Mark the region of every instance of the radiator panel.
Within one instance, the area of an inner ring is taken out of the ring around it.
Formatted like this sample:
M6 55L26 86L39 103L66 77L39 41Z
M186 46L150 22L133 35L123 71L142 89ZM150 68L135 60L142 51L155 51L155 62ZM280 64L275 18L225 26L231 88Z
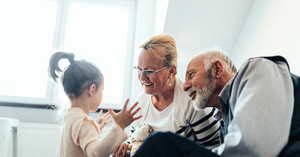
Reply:
M33 123L21 122L19 127L18 148L18 153L19 157L52 157L56 156L56 151L57 141L59 134L60 128L60 124L37 123Z

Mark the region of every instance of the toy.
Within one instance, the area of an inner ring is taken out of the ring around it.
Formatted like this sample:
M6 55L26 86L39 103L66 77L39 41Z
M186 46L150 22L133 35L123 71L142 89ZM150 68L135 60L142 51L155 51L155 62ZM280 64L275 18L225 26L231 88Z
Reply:
M131 137L131 144L128 144L128 150L131 150L131 157L134 155L137 150L142 144L145 139L153 132L153 128L150 125L143 123L137 126L135 131Z

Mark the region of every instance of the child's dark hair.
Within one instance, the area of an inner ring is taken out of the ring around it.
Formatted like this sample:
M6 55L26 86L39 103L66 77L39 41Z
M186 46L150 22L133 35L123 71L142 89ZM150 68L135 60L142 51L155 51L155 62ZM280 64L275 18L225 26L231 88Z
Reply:
M61 77L60 80L63 86L65 94L71 99L79 97L82 94L83 90L89 87L93 84L97 85L96 86L96 90L101 84L99 83L103 83L103 76L99 68L91 62L84 60L74 60L75 55L73 53L59 52L55 52L51 57L49 64L49 70L48 68L49 75L56 83L58 78L58 73L63 72ZM58 64L61 59L68 59L70 63L70 65L63 70L60 69Z

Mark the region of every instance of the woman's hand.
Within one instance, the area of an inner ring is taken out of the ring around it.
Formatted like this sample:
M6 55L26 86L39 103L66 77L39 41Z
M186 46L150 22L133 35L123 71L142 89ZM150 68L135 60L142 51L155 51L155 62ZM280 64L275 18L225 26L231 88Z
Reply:
M127 148L128 144L124 143L122 144L118 147L119 148L115 150L111 155L115 157L127 157L128 156L127 152Z
M109 112L108 112L102 117L101 118L103 110L101 110L96 121L99 125L100 126L100 130L102 130L103 127L112 122L112 120L108 121L108 120L111 116L110 114L108 117Z
M138 117L133 117L140 109L140 107L138 107L134 112L133 109L137 106L138 102L137 102L128 110L127 111L127 107L129 100L130 99L127 99L124 105L122 110L118 113L116 113L110 108L108 109L110 113L115 121L123 130L134 121L142 117L142 115L136 116Z

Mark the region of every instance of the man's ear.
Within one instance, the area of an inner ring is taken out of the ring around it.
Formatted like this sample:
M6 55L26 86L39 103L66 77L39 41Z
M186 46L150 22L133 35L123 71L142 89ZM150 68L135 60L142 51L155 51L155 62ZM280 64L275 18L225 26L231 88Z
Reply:
M95 94L96 90L96 86L97 85L93 84L89 87L89 93L88 91L89 95L89 96L93 96Z
M169 71L169 74L168 79L171 79L175 76L177 69L175 65L171 66L171 67Z
M218 60L214 62L212 66L212 72L214 77L215 75L215 78L220 78L221 74L222 76L224 71L223 68L223 64Z

